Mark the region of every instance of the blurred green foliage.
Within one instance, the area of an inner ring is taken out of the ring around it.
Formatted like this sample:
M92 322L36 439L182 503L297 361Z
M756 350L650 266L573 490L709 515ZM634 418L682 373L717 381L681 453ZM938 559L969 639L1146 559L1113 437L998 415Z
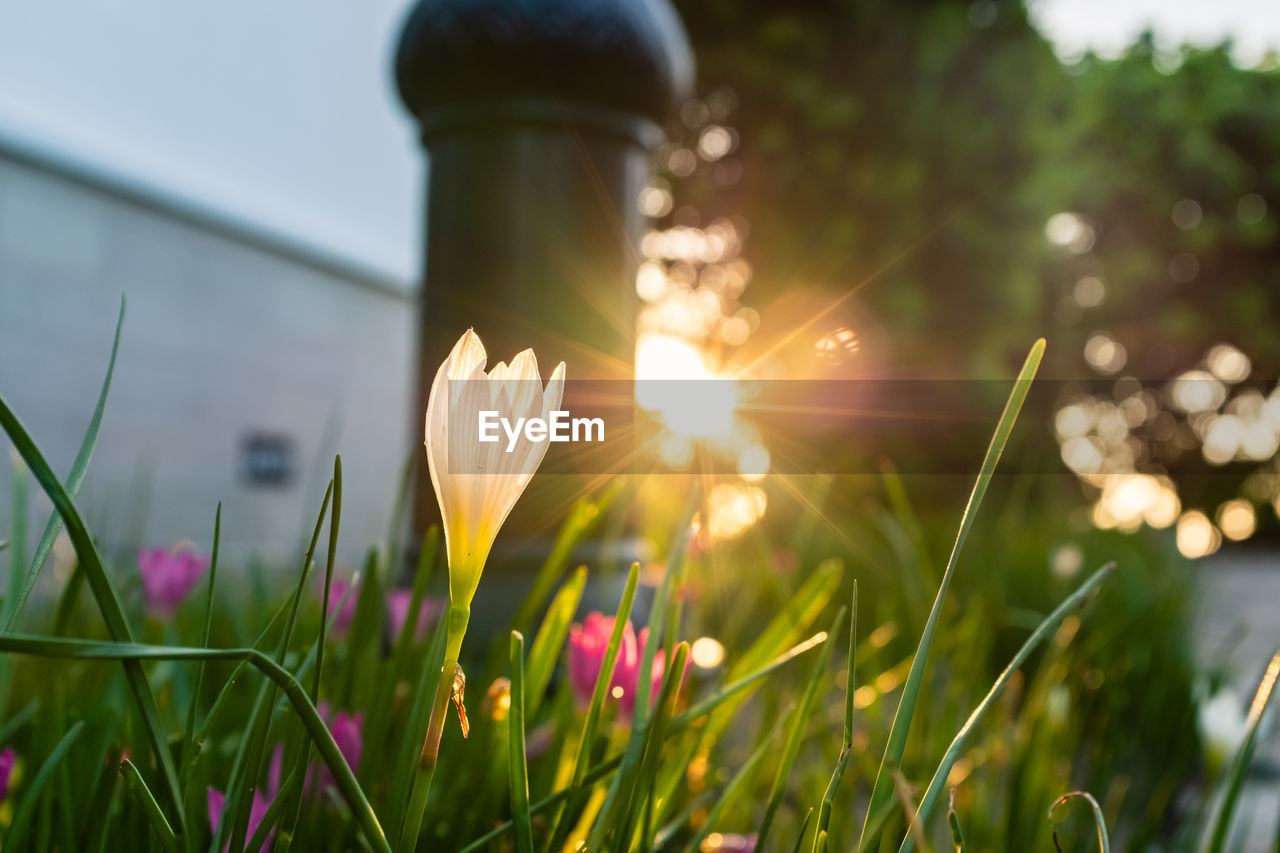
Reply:
M1134 535L1094 530L1082 517L1056 512L1062 498L1051 477L997 477L959 563L902 766L903 777L918 795L956 732L1032 628L1093 570L1112 560L1118 565L1097 596L1035 654L980 727L950 779L966 841L975 850L1054 850L1046 810L1056 797L1069 790L1088 789L1102 804L1117 850L1177 849L1196 819L1205 781L1197 726L1192 638L1193 573L1166 534L1148 529ZM832 816L836 839L854 838L908 666L954 536L960 506L933 511L913 504L910 494L919 478L888 475L876 485L836 477L824 488L817 477L798 480L796 485L820 500L821 515L839 522L808 524L780 507L767 528L794 530L794 558L804 567L823 555L840 554L859 583L861 649L858 660L858 736L848 784L859 804ZM746 619L741 615L780 595L785 575L745 568L775 557L768 549L789 538L753 531L729 553L710 557L697 576L717 579L704 593L702 613L713 634ZM835 762L839 746L834 737L811 739L798 767L806 798L820 798L826 777L799 769ZM1088 849L1092 824L1086 808L1058 828L1066 849ZM941 809L927 827L935 849L943 849L949 831ZM839 720L833 699L826 718L833 727ZM791 832L804 816L800 809L789 816Z
M956 812L972 850L1052 849L1046 807L1063 792L1082 787L1098 796L1118 850L1168 845L1195 824L1202 791L1188 643L1189 573L1164 538L1078 530L1039 510L1034 479L997 479L957 569L936 637L902 766L903 782L917 794L954 735L1034 626L1102 562L1119 564L1096 598L1074 613L1018 674L977 731L952 774ZM843 485L807 484L822 513L840 521L793 524L785 512L734 541L691 554L680 638L715 637L727 651L723 664L689 670L676 711L684 711L825 626L849 596L852 579L860 581L853 757L830 818L831 839L844 850L853 846L905 676L953 537L958 513L918 515L903 484L890 474L852 506ZM76 849L72 838L96 839L117 850L150 833L142 804L113 787L114 751L125 747L149 779L155 768L117 666L101 661L59 661L16 657L6 742L17 746L25 768L16 792L75 719L87 725L68 755L62 799L42 798L36 829L43 849ZM790 726L789 715L817 671L811 653L778 669L752 694L666 741L655 790L669 793L654 811L663 849L681 850L691 837L756 830ZM352 626L329 641L320 697L336 708L365 712L364 748L357 775L382 819L395 823L397 774L414 759L414 697L429 694L440 657L439 638L394 644L377 601L386 587L386 568L371 551ZM464 741L451 720L441 754L442 773L424 824L424 849L457 850L507 819L506 666L485 648L502 644L499 636L477 635L466 663L471 737ZM161 662L149 666L152 686L176 752L186 750L179 731L191 702L198 701L198 721L221 705L191 770L191 832L201 847L209 838L200 791L226 786L261 679L227 662L210 663L197 699L193 663ZM839 638L785 786L771 837L789 850L809 807L819 804L841 748L844 719L844 639ZM251 565L247 576L220 571L209 648L274 647L292 578ZM581 720L561 665L544 700L528 721L530 794L534 803L561 786ZM146 642L199 646L204 602L198 592L167 623L146 619L136 570L125 560L110 569L130 617ZM295 849L350 849L359 843L351 814L339 796L304 799ZM23 630L96 638L104 636L76 574L55 616L29 607ZM287 666L302 673L318 626L318 597L309 582ZM284 742L287 768L301 737L293 712L283 703L272 713L268 743ZM593 752L592 765L621 749L629 727L609 710ZM707 816L768 736L773 746L707 823ZM1072 819L1058 829L1063 839L1086 840L1092 824ZM1078 551L1070 571L1053 570L1053 555L1064 546ZM561 595L581 596L581 579L561 567ZM925 828L937 846L948 836L941 809ZM97 808L108 829L102 837L79 815ZM532 638L546 630L529 614L517 626ZM895 811L887 836L900 839L906 819ZM537 837L550 833L548 817L534 815ZM510 850L509 837L478 849ZM654 595L652 578L641 591L646 604ZM441 570L429 590L444 593Z
M1081 352L1091 332L1109 329L1131 354L1127 372L1155 380L1194 365L1209 345L1224 338L1242 347L1263 375L1274 376L1280 363L1280 339L1266 332L1280 311L1280 168L1280 73L1274 60L1255 70L1234 66L1227 47L1160 52L1148 35L1114 61L1087 56L1065 67L1033 27L1021 2L826 0L678 1L698 57L700 89L711 99L731 91L741 177L731 181L710 169L676 182L676 218L684 205L705 216L742 215L752 224L748 256L756 270L751 299L761 305L800 282L839 294L873 275L877 281L858 297L889 330L884 351L863 356L898 370L951 365L963 353L966 376L1002 376L1026 348L1027 329L1049 336L1048 376L1087 374ZM1084 216L1095 234L1087 251L1066 252L1045 242L1048 218L1065 210ZM1087 275L1103 279L1106 299L1096 307L1082 308L1071 298L1076 282ZM1183 198L1197 202L1203 217L1186 231L1173 224L1171 209ZM1194 256L1195 275L1185 270L1169 270L1183 252ZM1259 198L1267 211L1254 222Z

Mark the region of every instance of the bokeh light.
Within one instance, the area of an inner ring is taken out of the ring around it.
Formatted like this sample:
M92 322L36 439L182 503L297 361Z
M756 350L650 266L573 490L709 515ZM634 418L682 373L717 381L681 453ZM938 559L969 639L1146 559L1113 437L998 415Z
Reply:
M1221 544L1221 534L1208 517L1198 510L1185 512L1178 520L1176 531L1176 543L1179 550L1185 557L1193 559L1203 557L1215 552Z
M1101 279L1095 276L1087 276L1078 280L1074 288L1073 294L1076 302L1081 308L1092 308L1101 305L1105 298L1105 287Z
M1249 501L1237 498L1225 502L1217 510L1217 523L1223 535L1227 538L1234 541L1242 541L1252 536L1256 529L1257 519L1253 506Z
M1052 421L1063 462L1080 480L1092 503L1088 518L1097 527L1132 532L1143 526L1162 528L1178 523L1176 537L1181 553L1197 557L1215 552L1224 540L1239 541L1251 537L1259 526L1254 504L1280 504L1280 384L1265 393L1249 380L1253 370L1251 358L1236 345L1223 342L1208 348L1198 366L1182 371L1162 389L1148 388L1132 377L1120 377L1110 395L1078 394L1061 401ZM1169 463L1197 457L1213 469L1244 462L1263 465L1245 479L1239 495L1222 503L1213 518L1198 510L1185 511ZM1084 357L1095 369L1113 359L1111 336L1100 331L1091 338Z
M722 664L726 655L726 650L720 642L713 638L704 636L696 639L693 643L690 650L690 657L694 665L702 669L714 669Z
M1083 216L1070 212L1061 212L1049 218L1045 228L1045 238L1051 244L1072 254L1081 254L1087 252L1093 247L1095 236L1093 227Z
M1107 332L1099 332L1091 336L1086 343L1084 351L1084 356L1089 365L1101 373L1108 374L1113 374L1123 368L1127 360L1127 350Z
M751 484L726 482L715 484L707 498L709 523L704 524L701 512L694 518L694 529L700 531L705 530L712 541L731 539L742 533L762 518L767 507L767 497L763 489Z
M1171 211L1171 218L1175 226L1183 230L1189 230L1199 225L1203 217L1203 212L1199 203L1193 199L1185 198L1175 203Z

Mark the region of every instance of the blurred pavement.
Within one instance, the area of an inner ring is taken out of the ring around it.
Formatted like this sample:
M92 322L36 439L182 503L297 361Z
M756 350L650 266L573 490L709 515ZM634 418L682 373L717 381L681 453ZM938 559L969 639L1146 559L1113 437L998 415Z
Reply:
M1280 646L1280 553L1248 551L1203 560L1196 637L1196 654L1202 665L1221 666L1225 659L1231 684L1248 703L1270 658ZM1249 853L1273 851L1280 825L1280 727L1276 726L1275 699L1242 797L1240 814L1245 818L1235 829L1236 849Z

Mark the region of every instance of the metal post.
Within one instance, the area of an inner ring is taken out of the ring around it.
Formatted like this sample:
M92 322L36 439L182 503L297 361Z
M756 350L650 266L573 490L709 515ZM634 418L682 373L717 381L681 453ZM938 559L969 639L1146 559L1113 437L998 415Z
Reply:
M645 224L636 199L650 177L650 149L662 140L659 123L692 83L692 56L683 28L667 0L419 0L407 17L396 57L396 77L402 99L420 124L428 159L418 406L414 434L419 435L431 377L457 337L472 325L486 343L493 363L532 345L545 371L562 359L571 366L571 378L620 378L619 366L633 363L636 247ZM419 530L437 513L428 482L420 476L414 516Z

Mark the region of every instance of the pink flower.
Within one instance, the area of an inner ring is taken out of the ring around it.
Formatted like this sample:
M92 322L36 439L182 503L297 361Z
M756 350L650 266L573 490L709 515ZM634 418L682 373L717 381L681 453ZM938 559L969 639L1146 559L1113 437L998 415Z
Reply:
M607 617L598 612L591 612L582 625L574 623L570 628L568 666L570 682L575 698L581 708L589 705L614 626L615 617ZM640 677L641 655L649 631L645 627L637 637L629 620L624 630L610 685L609 698L618 701L621 714L629 719L634 710L635 698ZM654 701L659 690L665 666L665 652L659 650L654 657L650 674L650 704Z
M0 754L0 802L2 802L7 796L16 760L16 754L11 747L3 750Z
M209 559L198 555L186 548L169 550L162 548L138 550L138 562L148 609L155 618L169 618L192 589L209 565Z
M267 791L256 790L252 800L246 834L246 851L249 843L279 791L283 756L282 746L277 745L272 753L269 767ZM215 834L224 811L226 795L210 786L207 791L207 805L210 824ZM267 835L262 849L271 849L274 833L274 827ZM223 851L229 851L230 841Z
M361 760L363 748L362 737L362 729L364 718L363 712L350 713L340 710L329 723L329 727L340 752L353 771L358 771Z
M394 589L387 596L387 612L391 639L394 643L400 636L407 618L413 592L406 589ZM444 610L444 603L440 598L426 597L422 602L414 635L415 640L422 641L425 637L429 626L437 621Z
M331 635L336 636L344 634L350 629L355 614L359 590L359 582L353 585L347 581L333 577L330 586L328 600L328 618L333 621ZM336 610L341 602L341 611ZM321 590L323 595L323 579ZM347 600L342 602L345 595ZM350 587L350 595L347 594Z
M353 772L358 772L363 750L362 728L364 720L363 712L349 713L341 710L331 718L329 702L320 702L316 709L325 721L341 754ZM311 781L318 783L320 790L336 786L330 770L322 761Z

